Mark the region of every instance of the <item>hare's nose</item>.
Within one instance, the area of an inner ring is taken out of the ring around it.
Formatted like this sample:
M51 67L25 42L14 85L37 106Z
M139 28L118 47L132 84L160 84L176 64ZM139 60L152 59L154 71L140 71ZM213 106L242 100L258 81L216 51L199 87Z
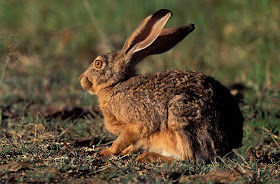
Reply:
M82 73L79 78L80 83L81 81L81 80L84 76Z
M79 79L82 87L85 89L89 89L92 85L92 84L87 76L86 76L82 74Z

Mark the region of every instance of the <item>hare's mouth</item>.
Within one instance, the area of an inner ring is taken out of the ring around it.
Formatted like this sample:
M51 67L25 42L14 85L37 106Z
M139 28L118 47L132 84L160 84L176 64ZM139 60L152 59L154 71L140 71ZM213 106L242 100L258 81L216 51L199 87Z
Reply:
M94 90L92 88L92 84L93 86L92 82L89 81L88 77L87 77L83 75L81 75L80 78L80 83L83 89L88 90L92 90L90 91Z

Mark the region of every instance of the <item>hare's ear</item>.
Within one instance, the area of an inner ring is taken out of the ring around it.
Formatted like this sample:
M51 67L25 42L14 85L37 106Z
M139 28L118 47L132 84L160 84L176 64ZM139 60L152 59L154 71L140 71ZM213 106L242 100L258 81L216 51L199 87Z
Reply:
M190 33L195 29L195 28L194 24L189 24L189 25L177 28L173 28L167 29L162 30L160 34L156 40L144 51L140 54L147 56L148 55L159 54L167 51L171 49L181 41Z
M158 54L165 52L171 49L177 44L181 41L190 33L195 29L194 24L189 24L189 25L177 28L173 28L167 29L162 30L160 34L157 38L151 45L146 48L135 53L134 54L131 60L134 65L135 65L147 56L151 55Z
M162 9L144 19L141 23L134 31L129 37L126 41L122 49L122 51L125 56L126 60L130 60L132 58L133 54L142 50L148 47L157 39L168 20L172 15L171 11L164 9Z

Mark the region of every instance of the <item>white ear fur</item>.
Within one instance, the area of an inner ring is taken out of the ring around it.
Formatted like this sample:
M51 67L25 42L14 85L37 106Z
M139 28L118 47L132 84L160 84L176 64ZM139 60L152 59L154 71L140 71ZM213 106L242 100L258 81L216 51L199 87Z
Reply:
M158 11L144 19L128 38L125 43L121 51L127 54L129 53L132 54L146 48L153 43L161 32L168 20L172 15L172 13L168 10L163 9Z
M151 31L151 32L146 39L145 39L138 44L134 46L136 46L136 50L135 48L134 53L144 49L151 45L157 38L161 32L161 31L164 27L168 20L171 16L171 13L169 13L167 14L156 22L153 27L155 27L155 29Z

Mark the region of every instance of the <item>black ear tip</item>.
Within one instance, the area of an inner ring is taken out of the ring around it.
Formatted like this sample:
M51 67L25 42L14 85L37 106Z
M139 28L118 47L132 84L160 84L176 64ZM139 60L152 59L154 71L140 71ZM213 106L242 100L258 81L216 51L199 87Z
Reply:
M187 29L192 31L193 30L195 29L195 24L191 24L193 23L189 24L186 26Z
M189 25L191 29L195 29L195 24L191 24L193 23L189 24Z
M171 13L171 17L172 16L172 12L170 10L166 9L161 9L159 10L153 14L155 15L159 15L163 16L169 13Z

